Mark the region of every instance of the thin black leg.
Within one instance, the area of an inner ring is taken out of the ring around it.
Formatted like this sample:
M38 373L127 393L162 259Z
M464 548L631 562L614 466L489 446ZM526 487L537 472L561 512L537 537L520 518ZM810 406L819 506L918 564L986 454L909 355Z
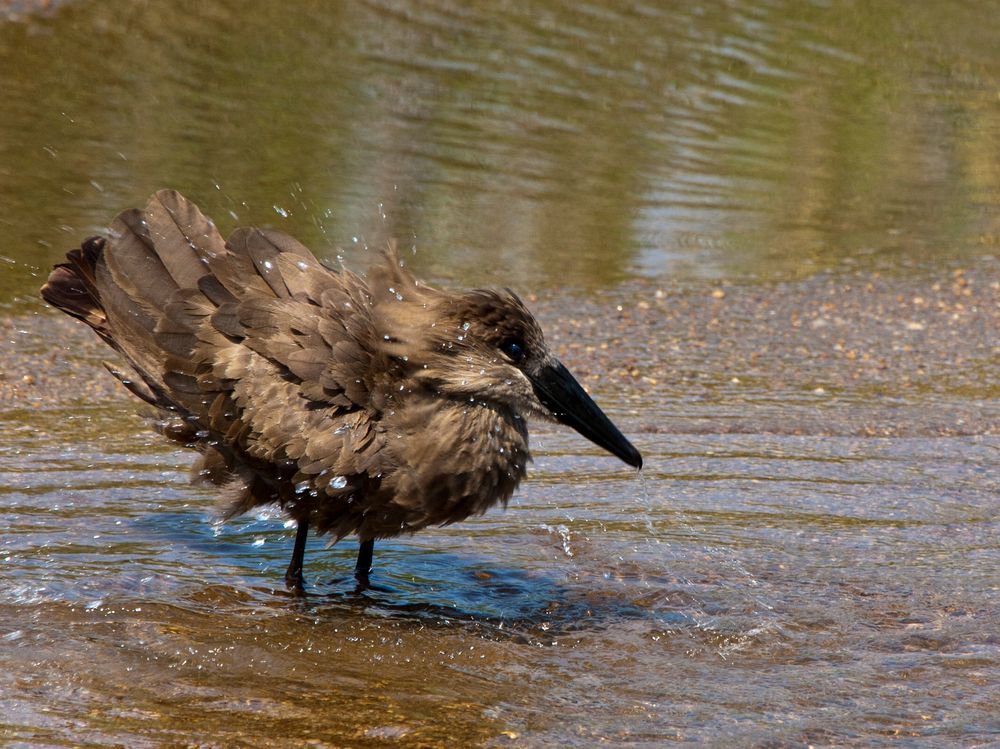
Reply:
M286 585L300 594L304 589L304 578L303 571L304 555L309 525L309 519L305 518L298 521L297 531L291 560L285 575Z
M357 560L355 570L355 577L358 582L367 585L373 560L374 540L370 539L365 541L360 542Z

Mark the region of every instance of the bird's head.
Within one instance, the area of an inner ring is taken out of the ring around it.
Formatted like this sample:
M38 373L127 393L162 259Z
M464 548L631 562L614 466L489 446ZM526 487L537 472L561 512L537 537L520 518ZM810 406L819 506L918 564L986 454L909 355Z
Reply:
M550 353L537 320L513 291L484 289L453 293L426 287L400 268L397 259L389 258L394 267L391 279L377 282L387 293L373 287L383 352L401 365L405 380L445 397L497 405L524 417L531 416L562 422L630 465L641 468L642 456L589 396L561 362Z

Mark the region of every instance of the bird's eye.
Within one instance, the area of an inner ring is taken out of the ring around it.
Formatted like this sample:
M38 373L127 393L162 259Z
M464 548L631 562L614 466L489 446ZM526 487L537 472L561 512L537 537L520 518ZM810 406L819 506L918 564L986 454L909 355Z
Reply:
M508 339L501 344L500 349L514 363L520 363L527 356L526 347L523 341L519 339Z

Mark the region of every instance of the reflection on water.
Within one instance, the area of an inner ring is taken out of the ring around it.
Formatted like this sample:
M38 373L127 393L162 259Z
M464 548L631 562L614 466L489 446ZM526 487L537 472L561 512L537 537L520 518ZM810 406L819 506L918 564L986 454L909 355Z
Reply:
M584 300L560 297L535 302L556 348L643 451L647 466L638 478L570 431L545 426L532 431L537 457L529 480L508 511L378 545L373 591L354 590L352 539L329 550L312 538L307 553L308 597L295 600L281 584L293 537L280 515L268 511L219 527L212 520L213 497L186 482L188 456L165 446L146 426L98 365L99 342L63 318L14 318L5 332L0 357L12 366L0 394L21 394L0 416L0 571L0 732L25 743L268 745L496 745L514 741L525 746L661 745L670 739L690 742L877 745L906 737L943 743L986 741L997 735L1000 609L995 594L998 553L997 382L990 365L1000 297L996 275L978 271L947 287L906 278L859 285L851 280L729 286L721 299L714 283L661 294L641 280ZM71 354L54 380L38 370L53 346Z
M637 4L349 3L66 1L33 16L27 0L0 9L0 306L0 709L0 742L16 746L574 746L983 744L1000 738L1000 644L997 397L1000 67L991 3L726 2ZM329 258L364 267L363 247L397 236L422 274L459 283L503 283L531 295L557 350L642 449L647 466L638 478L567 430L536 430L532 477L507 512L377 545L373 591L354 591L352 540L328 550L315 538L307 550L308 598L294 599L282 586L293 533L274 512L216 526L211 495L186 483L189 457L160 443L98 364L109 353L34 299L43 272L66 248L163 185L183 189L225 227L264 222L295 234Z
M770 737L839 743L846 725L868 745L882 736L985 737L996 732L997 607L984 593L995 585L997 476L983 482L980 467L996 460L996 439L966 438L891 441L854 437L713 436L675 435L644 443L651 472L639 482L608 467L609 459L578 456L574 435L542 430L536 475L509 512L379 545L374 591L353 592L351 542L326 552L317 541L307 550L310 596L296 601L280 585L292 538L281 519L267 512L217 529L211 520L211 497L185 484L186 457L152 442L139 420L115 428L118 410L51 411L39 422L45 437L2 435L3 589L0 593L0 693L5 737L33 742L265 744L269 740L369 745L395 739L430 745L517 740L526 745L659 744L671 737L745 744ZM64 441L73 447L55 458L46 452Z
M724 2L616 6L551 3L498 10L493 3L254 3L154 2L71 2L52 14L0 26L0 77L6 100L0 123L0 201L4 206L2 295L6 301L36 286L29 273L56 260L71 240L105 226L113 214L166 184L183 190L228 228L238 220L282 226L328 256L393 235L420 248L416 263L433 275L480 282L499 272L513 284L598 286L632 275L790 276L851 263L889 267L995 252L998 234L1000 61L989 24L990 2L852 4Z

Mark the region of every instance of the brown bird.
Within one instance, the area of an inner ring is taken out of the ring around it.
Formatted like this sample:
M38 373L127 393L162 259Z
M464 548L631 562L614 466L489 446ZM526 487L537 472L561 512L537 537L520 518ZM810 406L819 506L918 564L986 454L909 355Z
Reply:
M276 501L298 524L287 584L302 591L304 549L309 528L338 540L355 532L361 542L354 576L367 586L375 541L465 519L509 500L530 462L526 416L561 421L632 466L641 467L642 457L549 351L537 321L513 292L485 289L450 293L420 283L404 268L392 246L364 278L346 270L331 271L292 237L269 230L238 228L226 241L195 205L176 192L164 190L152 197L144 210L126 210L115 219L108 238L90 237L55 267L40 292L47 302L86 323L127 361L130 372L105 365L135 395L157 409L160 432L200 452L192 474L220 486L224 519Z

